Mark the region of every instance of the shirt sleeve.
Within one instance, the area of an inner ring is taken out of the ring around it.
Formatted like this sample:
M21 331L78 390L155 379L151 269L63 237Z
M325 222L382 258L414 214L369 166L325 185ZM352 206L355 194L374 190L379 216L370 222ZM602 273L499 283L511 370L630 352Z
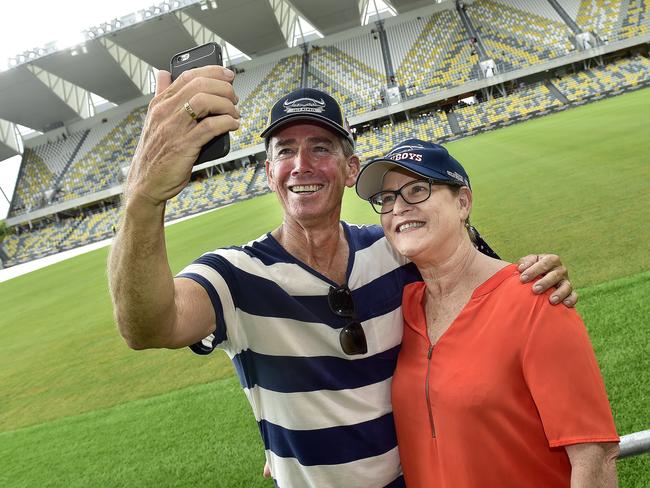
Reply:
M539 413L550 448L580 443L603 442L619 442L604 384L584 323L576 311L563 306L553 306L548 303L548 293L538 297L531 318L532 324L522 357L524 377Z
M209 354L216 348L227 350L229 345L228 324L236 320L235 309L228 278L231 274L230 265L227 260L215 253L206 253L184 269L176 277L194 280L205 289L211 301L215 313L216 321L215 330L203 340L189 346L192 351L201 355Z

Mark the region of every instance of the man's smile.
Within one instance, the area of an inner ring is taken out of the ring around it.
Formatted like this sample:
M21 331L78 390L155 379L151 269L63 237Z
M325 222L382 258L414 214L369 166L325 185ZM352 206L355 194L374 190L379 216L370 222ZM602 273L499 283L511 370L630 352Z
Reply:
M297 185L289 186L289 190L293 193L300 194L311 194L317 192L324 186L320 184L311 184L309 185Z

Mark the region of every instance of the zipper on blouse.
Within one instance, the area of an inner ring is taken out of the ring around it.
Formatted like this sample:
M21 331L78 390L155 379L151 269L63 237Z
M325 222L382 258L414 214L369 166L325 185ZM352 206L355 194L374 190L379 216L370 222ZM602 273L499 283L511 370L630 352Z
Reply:
M432 435L432 439L436 437L435 429L430 398L429 389L429 383L431 360L434 345L430 343L427 355L427 370L425 384L425 396L427 404L429 420Z

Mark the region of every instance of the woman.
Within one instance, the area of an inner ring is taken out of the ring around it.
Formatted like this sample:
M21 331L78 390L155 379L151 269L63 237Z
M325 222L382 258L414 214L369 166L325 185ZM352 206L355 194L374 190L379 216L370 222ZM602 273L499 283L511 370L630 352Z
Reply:
M359 175L356 192L381 214L381 222L391 246L416 264L424 280L407 286L403 294L404 336L391 391L402 466L408 488L483 487L579 487L616 486L617 436L604 386L584 325L575 310L548 304L548 295L534 295L528 286L521 284L515 265L480 253L472 240L477 236L468 222L473 200L469 179L463 167L440 146L413 139L398 144L386 157L370 162Z

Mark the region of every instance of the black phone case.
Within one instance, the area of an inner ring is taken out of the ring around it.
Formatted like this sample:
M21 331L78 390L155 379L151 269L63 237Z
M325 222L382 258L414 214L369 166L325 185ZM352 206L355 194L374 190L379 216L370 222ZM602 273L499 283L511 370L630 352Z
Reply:
M170 61L170 71L173 82L184 71L195 68L210 65L223 65L222 58L221 47L215 43L209 43L175 54ZM197 159L195 165L220 158L228 154L230 147L230 141L229 132L220 136L214 138L202 147Z

